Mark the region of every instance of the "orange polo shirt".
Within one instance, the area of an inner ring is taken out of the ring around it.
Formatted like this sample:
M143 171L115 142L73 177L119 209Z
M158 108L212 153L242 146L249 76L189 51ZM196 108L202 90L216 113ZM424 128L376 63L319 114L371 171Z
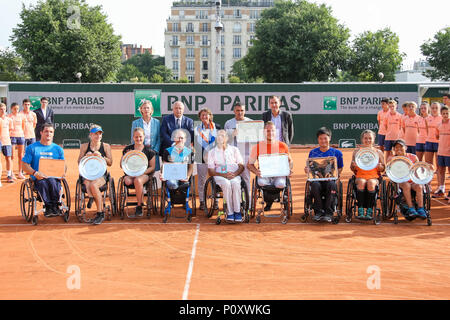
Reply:
M438 153L436 153L440 156L443 156L450 157L450 120L446 122L447 123L442 122L438 125L437 129L439 133L439 144Z
M421 116L419 116L418 122L419 132L418 134L416 143L419 143L424 144L426 141L427 136L426 119Z
M405 117L404 120L404 124L405 132L404 136L405 142L407 146L415 146L417 141L418 133L419 121L419 117L418 115L414 115L413 117L409 116Z
M19 112L24 116L25 120L25 124L24 133L25 139L28 139L35 138L35 129L37 122L37 117L35 113L31 111L30 110L27 114L23 111Z
M378 134L383 135L387 134L386 133L386 130L384 126L383 127L384 120L389 113L389 109L388 111L380 110L377 115L377 119L379 123L379 127Z
M436 137L436 129L438 125L442 122L442 116L439 116L441 115L435 117L430 115L426 120L428 125L428 133L426 141L428 142L437 143L439 142L437 138Z
M401 120L402 116L401 114L397 112L395 114L391 114L390 111L388 115L385 119L385 124L387 127L386 135L385 140L392 141L394 141L398 139L400 134L401 128Z
M23 114L19 113L15 114L17 115L9 114L9 116L12 120L13 124L13 128L10 132L10 136L13 137L24 137L25 118L24 118Z

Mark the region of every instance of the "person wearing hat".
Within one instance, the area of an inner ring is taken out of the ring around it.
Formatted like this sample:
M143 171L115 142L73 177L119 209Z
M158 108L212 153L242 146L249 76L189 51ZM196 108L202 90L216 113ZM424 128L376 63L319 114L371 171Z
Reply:
M42 128L44 124L54 124L54 113L51 107L48 106L49 102L48 98L44 97L42 97L40 101L41 105L38 109L34 110L37 119L36 123L35 132L36 140L39 141L40 139L40 133Z
M402 190L408 208L403 208L407 211L405 215L413 218L420 217L422 220L427 218L426 212L424 208L423 196L421 196L423 193L423 185L415 184L410 180L399 184L399 186ZM405 141L401 139L397 139L392 145L394 154L387 158L387 162L388 162L397 156L407 157L412 163L418 162L418 157L414 154L406 152L407 148ZM417 212L414 206L412 200L411 190L414 190L416 193L416 200L418 207Z
M111 166L113 162L112 154L110 145L101 141L102 140L103 130L99 125L93 124L90 126L89 137L89 142L81 145L78 163L78 165L84 156L95 155L103 157L106 162L107 166ZM95 202L97 210L97 214L92 223L95 225L101 224L104 219L104 212L102 196L100 189L106 182L106 172L105 175L95 180L87 180L81 177L80 178L86 187L86 191L89 197L87 208L91 208L93 200Z

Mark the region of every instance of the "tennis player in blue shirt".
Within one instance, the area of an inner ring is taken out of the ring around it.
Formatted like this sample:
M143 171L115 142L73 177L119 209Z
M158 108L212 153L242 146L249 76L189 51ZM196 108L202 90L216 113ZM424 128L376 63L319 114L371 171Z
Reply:
M337 188L336 181L330 180L332 181L315 181L311 183L311 195L313 199L313 203L314 215L313 220L317 222L321 221L332 222L332 218L334 211L334 201L337 201L336 192ZM331 137L331 131L323 126L317 131L317 136L319 147L310 151L309 158L336 157L339 176L344 168L343 155L340 150L330 147ZM322 203L321 194L325 194L325 203ZM308 173L309 168L305 166L305 172Z
M54 130L53 124L44 124L40 133L40 140L28 146L22 159L23 167L25 173L30 175L33 180L34 180L35 186L41 196L45 206L45 217L59 216L59 210L58 205L61 189L61 181L54 178L49 178L39 171L39 161L41 158L50 159L59 159L64 160L64 152L62 148L54 143L53 144Z

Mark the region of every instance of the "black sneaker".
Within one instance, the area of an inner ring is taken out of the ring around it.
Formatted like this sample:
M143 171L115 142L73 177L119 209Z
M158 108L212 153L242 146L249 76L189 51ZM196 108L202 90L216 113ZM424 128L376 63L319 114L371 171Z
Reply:
M330 223L332 222L332 216L330 215L324 215L322 219L324 221Z
M312 219L313 221L317 222L321 221L322 217L323 217L324 213L322 210L318 210L317 213L316 211Z
M89 210L92 206L92 202L93 204L94 198L93 197L89 197L88 204L87 202L87 207Z
M272 206L273 202L266 202L266 204L264 208L264 211L270 211Z
M143 215L142 206L137 206L135 210L135 216L140 217L144 216Z
M54 207L51 205L47 205L46 203L45 208L44 216L48 218L56 216L55 215Z
M97 214L92 223L93 225L97 225L101 224L104 220L105 217L103 212L97 212Z

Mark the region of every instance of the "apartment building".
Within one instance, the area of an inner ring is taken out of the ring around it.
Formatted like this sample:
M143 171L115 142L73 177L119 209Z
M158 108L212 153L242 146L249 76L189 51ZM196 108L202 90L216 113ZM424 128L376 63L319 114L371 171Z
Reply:
M205 0L186 0L173 2L170 16L167 20L167 28L165 32L165 59L166 67L172 70L175 80L185 78L194 83L198 83L206 79L213 81L216 77L216 49L217 33L214 27L216 20L216 10L215 1ZM244 57L254 38L256 22L260 17L263 10L274 5L273 0L223 0L220 15L224 27L220 35L220 70L222 83L228 82L228 76L234 62Z
M125 61L138 54L143 54L147 52L151 54L153 54L153 49L151 48L143 48L142 44L139 47L135 44L121 44L120 46L122 53L121 59L123 63L123 61Z

